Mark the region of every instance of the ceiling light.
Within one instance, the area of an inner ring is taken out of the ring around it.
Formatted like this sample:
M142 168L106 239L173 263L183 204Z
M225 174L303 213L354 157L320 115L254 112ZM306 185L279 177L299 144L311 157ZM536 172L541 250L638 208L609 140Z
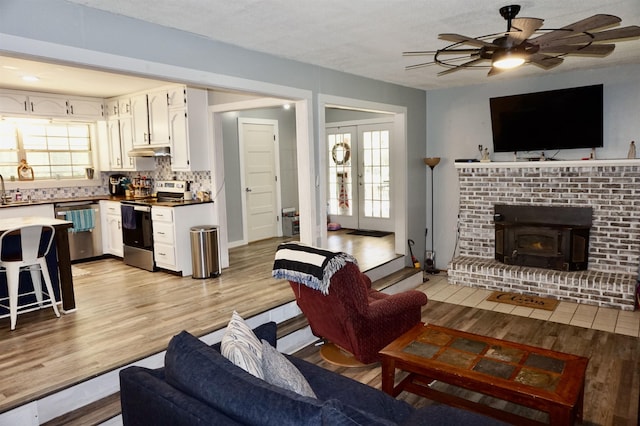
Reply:
M24 81L31 82L36 82L40 80L38 77L31 75L26 75L22 77L23 82Z
M289 110L291 107L291 105L287 103L288 104L284 104L283 107L285 110Z
M502 69L512 69L521 66L526 61L521 53L508 50L506 50L502 52L496 52L493 57L492 65L497 68Z

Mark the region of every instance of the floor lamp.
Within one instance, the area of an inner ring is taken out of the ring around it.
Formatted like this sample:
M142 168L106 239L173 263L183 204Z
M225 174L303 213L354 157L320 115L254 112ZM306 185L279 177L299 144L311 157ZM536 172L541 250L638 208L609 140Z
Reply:
M440 157L430 157L424 158L424 162L431 170L431 191L430 195L431 213L430 223L431 241L431 250L425 250L425 259L424 263L425 267L424 271L431 274L435 274L439 272L436 268L435 262L434 239L433 219L434 215L434 173L433 173L435 166L439 164L440 160Z

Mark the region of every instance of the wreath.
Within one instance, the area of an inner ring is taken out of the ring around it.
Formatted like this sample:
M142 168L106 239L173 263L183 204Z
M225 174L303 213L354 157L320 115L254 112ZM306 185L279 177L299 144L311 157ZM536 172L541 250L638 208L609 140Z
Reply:
M337 142L332 148L332 159L336 165L345 165L349 161L350 157L350 145L345 142ZM338 150L342 148L343 152L342 159L338 160Z

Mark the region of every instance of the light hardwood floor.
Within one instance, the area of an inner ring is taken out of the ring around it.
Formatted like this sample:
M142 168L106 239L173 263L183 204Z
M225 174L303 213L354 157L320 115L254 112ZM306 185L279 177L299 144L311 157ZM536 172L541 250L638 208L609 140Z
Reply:
M424 322L550 349L584 356L590 359L586 375L584 414L584 425L603 425L638 426L638 403L640 388L640 338L542 320L477 308L430 300L424 309L422 318ZM318 346L311 345L296 353L296 355L321 366L380 389L381 385L379 364L358 368L337 367L320 358ZM436 384L449 392L523 415L541 421L545 421L545 416L527 409L450 387ZM417 407L433 404L430 400L404 392L397 397ZM418 288L428 294L430 286L436 285L437 281L424 284Z
M9 318L0 319L0 413L66 387L164 350L170 338L183 329L200 336L224 327L234 309L247 318L293 300L293 294L287 282L270 278L276 245L291 238L277 238L233 249L230 253L230 266L219 277L201 280L179 277L163 272L151 272L124 265L121 260L107 259L77 264L74 268L87 274L74 277L77 311L56 319L51 308L18 315L16 331L9 331ZM331 233L330 248L347 250L358 258L362 271L397 257L393 252L393 236L381 238L349 236L346 232Z

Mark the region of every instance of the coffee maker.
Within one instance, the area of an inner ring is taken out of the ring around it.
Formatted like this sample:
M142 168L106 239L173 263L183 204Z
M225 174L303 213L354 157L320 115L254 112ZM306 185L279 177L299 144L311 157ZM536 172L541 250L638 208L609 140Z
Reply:
M126 176L121 174L114 174L109 176L109 191L111 195L125 195L125 187L121 184L124 179L126 179Z

